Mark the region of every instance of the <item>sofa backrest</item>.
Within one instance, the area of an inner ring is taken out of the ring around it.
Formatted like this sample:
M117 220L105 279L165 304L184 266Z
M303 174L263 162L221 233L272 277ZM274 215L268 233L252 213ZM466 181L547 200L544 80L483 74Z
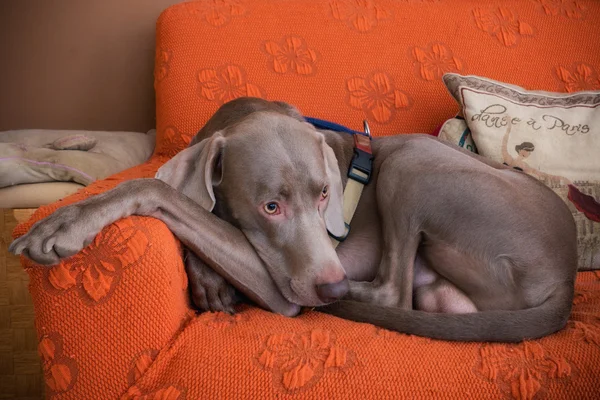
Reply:
M221 0L180 3L163 12L157 24L156 86L158 151L170 153L182 148L222 103L234 97L246 95L286 101L298 106L305 115L332 120L360 130L364 118L368 119L374 135L434 131L437 126L457 112L458 108L440 80L444 72L479 75L533 89L554 91L577 90L580 86L599 87L600 56L597 40L600 35L600 2L579 0L566 2L528 1L432 0Z

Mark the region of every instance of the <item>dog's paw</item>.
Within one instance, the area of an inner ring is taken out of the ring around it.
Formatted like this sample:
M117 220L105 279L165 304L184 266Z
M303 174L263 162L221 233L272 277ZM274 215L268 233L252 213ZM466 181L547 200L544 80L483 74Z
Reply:
M69 257L77 253L89 244L94 238L98 232L92 227L91 222L85 217L83 208L76 203L59 209L49 216L35 223L26 234L13 241L9 247L9 251L16 255L21 254L40 264L47 265L54 265L59 263L61 259Z
M203 311L210 311L215 312L219 311L231 314L235 314L234 306L238 301L238 297L235 288L192 253L188 251L185 263L189 281L192 301L197 308Z
M211 284L207 285L196 281L195 283L191 283L192 295L192 300L195 306L202 311L225 312L234 315L235 311L233 306L237 303L235 289L225 281L223 285L215 285Z

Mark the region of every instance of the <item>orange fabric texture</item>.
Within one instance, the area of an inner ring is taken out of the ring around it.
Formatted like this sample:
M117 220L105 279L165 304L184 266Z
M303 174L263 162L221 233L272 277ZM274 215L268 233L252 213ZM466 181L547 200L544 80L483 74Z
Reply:
M600 90L600 44L600 3L592 0L458 1L452 0L211 0L179 4L167 9L158 20L155 84L157 99L157 153L172 155L184 146L221 104L233 98L246 95L286 101L299 107L304 115L332 120L357 130L362 130L362 120L367 118L374 136L416 132L430 133L459 110L440 79L445 72L478 75L535 90L559 91Z
M567 327L558 333L539 340L510 345L443 342L399 334L310 311L296 318L286 318L244 305L234 317L219 313L194 314L190 309L179 243L162 223L152 218L130 217L105 228L95 241L79 254L48 270L22 259L29 274L48 394L67 399L125 399L386 398L594 399L600 394L600 271L579 273L573 312ZM599 88L600 55L596 38L600 37L600 3L581 0L478 1L306 0L209 0L176 5L166 10L158 20L155 83L157 99L157 148L155 157L145 164L96 183L61 202L40 208L28 223L16 227L15 236L23 235L33 222L47 216L57 208L111 188L125 179L153 176L158 167L183 147L222 103L245 94L296 104L305 115L328 119L360 130L362 119L367 118L375 135L431 131L458 110L439 79L444 72L472 73L534 89L569 91Z

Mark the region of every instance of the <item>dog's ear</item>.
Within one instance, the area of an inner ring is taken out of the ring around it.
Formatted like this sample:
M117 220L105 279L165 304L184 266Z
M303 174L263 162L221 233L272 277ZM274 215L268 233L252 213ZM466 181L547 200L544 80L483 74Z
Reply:
M216 201L213 187L219 184L222 178L222 154L225 143L225 139L220 132L216 132L211 137L181 151L158 170L155 178L163 181L196 202L209 211L213 210Z
M343 236L346 232L343 211L343 189L340 172L337 159L333 150L325 141L323 136L322 141L323 152L325 163L326 171L329 183L329 201L326 209L324 213L324 217L327 229L332 234L339 237Z

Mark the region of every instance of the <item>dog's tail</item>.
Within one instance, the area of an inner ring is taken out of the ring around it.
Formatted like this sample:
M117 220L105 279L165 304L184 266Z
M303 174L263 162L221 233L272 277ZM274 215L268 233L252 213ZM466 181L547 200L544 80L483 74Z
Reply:
M559 288L542 304L533 308L509 311L485 311L472 313L458 314L432 313L413 310L403 310L395 308L344 300L319 308L317 310L343 318L358 322L370 323L383 328L403 333L450 341L470 341L517 342L528 339L534 339L548 335L561 329L566 325L571 311L574 290L572 286Z

